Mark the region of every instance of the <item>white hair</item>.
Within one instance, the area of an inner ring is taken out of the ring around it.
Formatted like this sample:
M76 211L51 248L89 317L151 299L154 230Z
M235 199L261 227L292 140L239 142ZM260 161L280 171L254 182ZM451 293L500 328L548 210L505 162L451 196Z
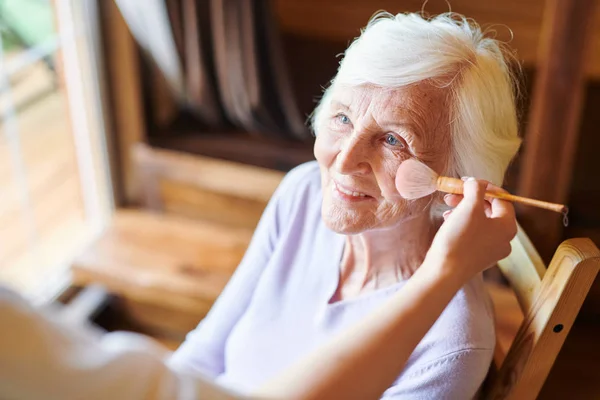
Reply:
M448 13L429 18L413 13L392 15L381 11L373 17L361 34L346 50L337 73L314 112L312 122L316 135L324 110L328 108L332 92L337 85L357 85L370 84L383 87L400 87L428 80L440 87L450 90L449 105L451 142L452 146L447 170L441 172L450 176L472 176L501 185L508 165L520 146L516 108L517 83L508 61L512 57L498 40L487 38L477 24L458 14Z

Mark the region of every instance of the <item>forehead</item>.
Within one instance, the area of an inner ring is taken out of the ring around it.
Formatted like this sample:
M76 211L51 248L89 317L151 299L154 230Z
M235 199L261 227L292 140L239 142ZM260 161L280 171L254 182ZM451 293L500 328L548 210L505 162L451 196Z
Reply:
M440 110L445 108L447 92L426 82L422 82L413 85L395 88L386 88L373 85L365 85L353 86L341 85L335 88L332 95L332 106L346 108L358 115L369 113L375 113L391 115L414 114L425 115L433 108Z
M395 88L387 88L371 85L349 86L339 86L333 91L331 99L331 108L333 113L342 112L347 113L353 123L368 129L385 130L400 126L410 129L404 130L418 139L419 145L423 151L429 151L431 147L446 146L449 139L449 125L448 90L433 86L427 80L413 85Z

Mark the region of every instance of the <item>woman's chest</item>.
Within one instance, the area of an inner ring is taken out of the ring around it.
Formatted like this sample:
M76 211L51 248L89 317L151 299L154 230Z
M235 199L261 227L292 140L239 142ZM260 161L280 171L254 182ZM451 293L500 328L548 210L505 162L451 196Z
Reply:
M283 290L266 297L264 293L254 298L248 309L228 337L225 348L225 367L224 382L243 391L250 390L274 377L280 372L297 362L320 346L333 339L337 333L362 319L385 300L388 296L375 296L359 301L328 304L328 295L308 289L301 294L297 292L293 295Z
M316 316L317 312L314 308L299 304L295 307L282 303L280 308L276 307L277 302L267 305L253 304L239 321L229 336L225 346L225 382L242 391L250 390L263 383L307 354L324 341L324 337L328 336L318 322Z

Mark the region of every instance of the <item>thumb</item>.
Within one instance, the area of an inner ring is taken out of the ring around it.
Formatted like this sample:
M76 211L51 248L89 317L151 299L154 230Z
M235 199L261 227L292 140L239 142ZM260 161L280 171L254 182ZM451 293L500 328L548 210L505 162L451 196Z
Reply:
M486 190L487 182L482 181L478 181L474 178L468 178L463 185L463 190L464 202L471 205L472 207L477 208L483 210L485 202L485 194Z

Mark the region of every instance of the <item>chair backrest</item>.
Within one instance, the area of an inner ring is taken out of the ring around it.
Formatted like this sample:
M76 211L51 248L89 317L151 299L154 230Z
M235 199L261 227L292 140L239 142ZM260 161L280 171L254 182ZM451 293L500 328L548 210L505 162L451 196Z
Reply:
M524 319L506 355L496 351L494 358L494 364L482 393L483 399L513 399L524 400L535 399L539 393L587 295L600 267L600 251L589 238L568 239L558 247L547 270L540 257L523 230L520 226L518 233L512 242L512 251L509 257L499 262L498 265L514 291L524 316Z

